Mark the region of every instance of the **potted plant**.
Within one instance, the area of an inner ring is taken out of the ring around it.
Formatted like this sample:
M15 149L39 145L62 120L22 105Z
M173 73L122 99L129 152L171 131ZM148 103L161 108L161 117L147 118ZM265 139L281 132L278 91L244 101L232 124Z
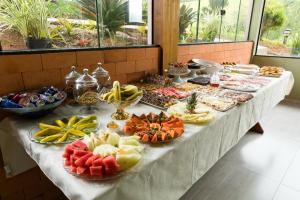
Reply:
M49 25L48 18L50 17L49 6L50 1L42 0L0 0L0 26L5 27L1 29L4 31L8 29L17 31L23 37L26 42L27 47L31 49L44 48L51 48L52 45L49 36Z

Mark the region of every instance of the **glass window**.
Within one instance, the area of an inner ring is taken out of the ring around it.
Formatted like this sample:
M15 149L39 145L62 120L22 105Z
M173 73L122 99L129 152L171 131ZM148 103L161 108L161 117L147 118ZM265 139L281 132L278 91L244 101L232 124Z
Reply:
M112 46L122 46L147 44L151 44L148 34L148 24L151 24L149 5L151 5L151 0L50 0L52 1L44 0L0 0L0 40L3 50L41 49L58 48L90 48Z
M193 29L189 32L196 32L196 40L194 39L190 40L193 42L221 42L243 40L247 40L250 18L252 10L252 0L197 0L193 2L193 10L197 11L197 17L192 20L193 25L184 30L188 30ZM191 4L191 0L181 0L181 6ZM181 38L180 42L182 43L187 42ZM197 20L195 23L195 19ZM196 31L194 30L196 27ZM192 27L197 26L194 28Z
M300 57L300 20L299 22L300 15L299 11L300 7L300 0L292 0L288 1L284 0L266 0L263 14L263 18L261 26L260 35L256 54L260 55L281 56L289 57L291 56L296 57Z
M180 7L180 11L179 30L179 38L181 42L192 42L196 41L197 29L197 25L198 11L199 1L197 0L181 0Z

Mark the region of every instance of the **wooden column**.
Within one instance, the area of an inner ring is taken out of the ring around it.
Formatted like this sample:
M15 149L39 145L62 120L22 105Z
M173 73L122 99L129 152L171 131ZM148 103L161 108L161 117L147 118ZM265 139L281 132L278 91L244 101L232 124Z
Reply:
M177 62L177 47L179 35L179 18L180 0L153 0L153 32L154 44L160 45L162 49L162 67L163 67L162 71L164 72L164 69L167 69L169 62Z

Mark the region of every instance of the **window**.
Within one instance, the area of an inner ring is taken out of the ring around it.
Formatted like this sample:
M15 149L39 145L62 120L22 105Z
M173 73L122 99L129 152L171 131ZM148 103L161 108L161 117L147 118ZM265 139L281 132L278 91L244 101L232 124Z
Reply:
M278 56L291 57L300 57L300 20L299 22L300 15L299 11L300 7L300 0L266 0L263 15L261 27L260 31L260 35L256 53L258 55Z
M252 10L252 0L181 0L180 17L180 35L179 39L180 43L207 42L223 42L234 41L247 40L250 18Z
M149 24L151 24L151 0L50 0L13 0L0 0L0 40L3 50L45 49L54 48L58 49L81 48L92 48L114 46L126 46L151 44L150 32L148 35Z

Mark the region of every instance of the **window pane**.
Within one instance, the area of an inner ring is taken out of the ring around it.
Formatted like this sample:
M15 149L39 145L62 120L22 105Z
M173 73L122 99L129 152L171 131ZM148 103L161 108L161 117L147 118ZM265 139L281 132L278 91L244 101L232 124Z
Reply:
M200 8L199 29L199 33L198 40L201 42L219 42L220 30L221 19L220 10L222 7L222 0L216 0L218 1L210 0L201 0L200 3Z
M151 15L149 15L151 8L151 0L54 0L32 0L28 1L20 0L0 0L0 41L4 50L42 49L59 48L83 48L105 46L121 46L147 44L151 44L151 34L148 38L148 24L151 24Z
M240 14L239 19L237 30L236 40L239 41L247 40L249 28L250 19L252 10L252 0L241 0Z
M148 41L148 24L151 24L151 22L148 18L149 14L149 6L151 5L151 1L147 0L98 0L98 9L100 36L100 45L104 47L109 46L119 46L142 45L151 44L151 41Z
M53 1L38 0L24 1L18 0L14 1L8 0L1 0L0 5L0 18L1 26L0 30L1 34L0 39L4 50L34 49L35 48L64 48L97 47L97 36L95 16L91 13L95 8L95 4L84 1L57 0Z
M283 0L266 0L265 8L263 15L263 21L261 25L260 40L257 49L257 54L262 55L285 56L299 56L300 52L300 20L299 22L300 15L299 11L300 7L300 0L293 0L289 1Z
M181 0L180 7L180 11L179 30L179 39L181 43L188 43L195 42L196 38L197 22L198 8L198 4L199 4L198 0Z
M236 31L238 20L237 22L239 15L239 10L240 0L223 0L223 10L225 11L225 13L222 17L221 36L221 41L225 41L223 42L230 41L235 41ZM217 1L222 1L222 0L214 0Z

